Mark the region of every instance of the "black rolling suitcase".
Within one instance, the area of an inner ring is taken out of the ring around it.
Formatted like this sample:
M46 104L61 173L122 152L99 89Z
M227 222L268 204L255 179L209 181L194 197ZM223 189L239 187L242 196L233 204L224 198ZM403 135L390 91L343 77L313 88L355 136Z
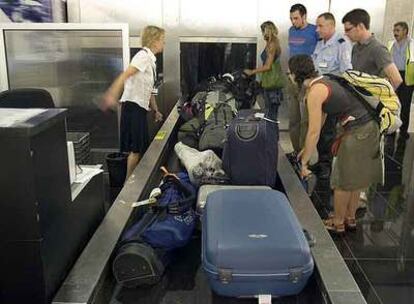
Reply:
M264 117L263 113L257 112L253 110L240 110L236 118L231 123L227 132L227 141L225 142L223 154L223 167L225 171L230 177L232 184L239 185L266 185L271 187L275 187L277 172L278 150L278 124Z

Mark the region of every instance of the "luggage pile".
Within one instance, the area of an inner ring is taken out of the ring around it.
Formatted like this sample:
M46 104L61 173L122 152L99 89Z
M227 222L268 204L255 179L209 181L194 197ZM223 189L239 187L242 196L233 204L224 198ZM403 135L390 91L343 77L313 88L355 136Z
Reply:
M250 109L253 102L240 101L234 93L234 87L241 88L241 84L234 83L234 77L224 76L219 81L210 79L208 89L196 93L189 102L183 102L179 110L184 122L178 132L178 143L173 147L185 171L173 174L166 171L161 185L152 191L149 200L149 211L130 225L123 235L113 262L113 272L118 283L125 287L148 285L158 282L177 248L185 246L191 240L197 216L201 219L202 239L202 250L201 263L213 291L220 295L233 297L284 296L297 294L302 290L313 271L313 262L307 240L286 196L282 193L272 189L276 186L278 153L278 123L267 118L259 111ZM249 109L242 109L243 102Z
M217 78L212 77L198 86L198 89L194 96L187 101L183 98L179 104L178 110L184 121L178 132L178 140L191 147L201 151L212 149L220 157L222 153L228 127L235 116L236 117L238 110L252 107L259 92L259 86L257 82L250 77L245 76L240 72L236 72L232 74L226 74Z

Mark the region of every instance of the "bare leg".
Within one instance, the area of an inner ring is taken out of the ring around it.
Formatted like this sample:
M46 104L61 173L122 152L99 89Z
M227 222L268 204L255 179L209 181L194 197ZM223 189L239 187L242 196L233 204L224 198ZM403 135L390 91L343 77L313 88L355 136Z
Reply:
M351 193L350 202L347 209L346 216L347 219L355 219L355 215L359 205L360 195L361 191L359 190L355 191L352 191Z
M127 169L126 180L128 179L138 164L140 159L140 154L138 153L130 152L127 159Z
M340 225L344 223L345 217L347 213L349 203L350 203L352 192L348 191L344 191L339 189L335 189L334 192L334 216L333 220L335 225Z

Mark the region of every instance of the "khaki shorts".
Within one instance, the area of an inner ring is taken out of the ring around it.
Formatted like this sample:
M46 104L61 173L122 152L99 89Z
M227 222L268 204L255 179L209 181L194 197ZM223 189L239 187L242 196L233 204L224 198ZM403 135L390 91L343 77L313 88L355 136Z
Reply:
M362 190L374 184L383 183L384 174L383 155L381 139L377 122L370 121L362 125L346 131L342 128L338 128L338 136L343 135L336 157L334 157L331 178L331 188L349 191L353 191Z
M289 80L287 88L288 99L289 119L289 133L292 144L295 151L299 152L303 148L305 140L308 122L308 118L306 106L303 101L304 92L297 87L298 86L290 81Z

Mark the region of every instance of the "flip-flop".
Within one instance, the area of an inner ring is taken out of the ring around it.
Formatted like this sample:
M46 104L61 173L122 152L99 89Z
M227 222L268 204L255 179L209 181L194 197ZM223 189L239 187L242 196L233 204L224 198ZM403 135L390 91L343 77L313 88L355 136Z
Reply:
M344 223L337 225L334 224L334 222L333 218L329 218L331 219L324 220L324 223L325 227L327 230L336 234L344 234L345 232L345 225Z
M355 231L357 227L356 220L355 218L345 218L344 222L346 230ZM333 219L334 217L334 213L329 213L328 215L328 219Z

